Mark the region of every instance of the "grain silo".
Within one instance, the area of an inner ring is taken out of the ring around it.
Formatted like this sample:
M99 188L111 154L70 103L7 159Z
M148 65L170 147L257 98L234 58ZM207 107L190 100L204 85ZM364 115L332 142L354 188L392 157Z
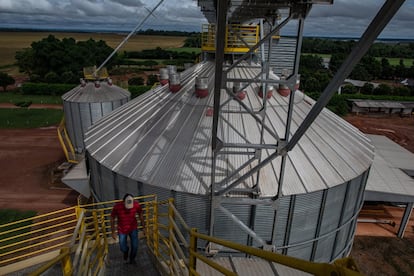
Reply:
M278 180L281 176L281 159L276 159L260 170L260 174L253 174L237 185L237 189L227 193L214 217L214 236L245 244L251 243L256 246L272 246L275 250L305 259L320 261L330 261L348 254L352 243L357 214L361 206L367 174L373 159L373 148L368 139L356 129L328 110L324 110L294 150L288 153L283 186L278 200L273 200L279 189ZM154 89L128 103L103 120L92 126L86 135L85 143L91 171L91 188L97 200L103 201L121 197L126 191L137 195L156 194L162 199L173 197L179 210L188 224L206 234L210 230L212 155L211 147L212 135L211 126L213 118L207 111L213 107L213 95L201 99L195 95L195 80L197 76L208 76L210 92L214 82L214 63L207 62L196 65L182 74L182 90L174 94L165 86ZM225 123L219 125L220 135L231 140L234 145L240 144L245 139L253 143L260 143L260 126L248 114L239 112L241 108L224 92L221 100L230 102L223 113ZM287 114L288 99L276 93L268 100L267 113L268 119L271 123L271 131L283 135ZM250 155L236 155L217 160L219 180L230 174L233 167L242 168L236 173L242 175L254 165L242 166L251 158L258 158L253 150ZM300 92L296 90L296 97L292 125L295 129L315 102ZM259 111L262 99L258 95L259 85L251 85L246 90L246 97L242 102L254 111ZM256 235L252 243L249 238L253 233L241 231L239 225L229 218L230 212L246 225L253 225ZM259 73L259 69L245 67L236 69L234 74L252 78ZM252 192L256 177L260 178L260 189ZM243 201L262 200L260 204L245 205ZM261 151L261 158L268 158L270 151ZM231 183L221 183L222 187L228 187ZM271 135L265 135L265 139L271 141ZM245 151L236 147L234 151Z
M180 74L181 90L173 94L167 86L159 86L126 104L92 126L85 136L85 145L91 176L91 191L96 200L103 201L120 198L127 192L137 195L157 194L160 199L174 198L176 207L190 227L222 239L275 251L315 262L330 262L348 255L352 245L359 211L362 206L367 177L374 158L374 148L370 140L357 129L324 107L329 99L379 34L389 16L383 16L390 12L386 7L381 10L322 94L321 99L316 102L297 89L299 78L298 71L304 20L312 4L332 4L332 1L217 1L205 0L198 3L209 22L214 23L202 29L202 48L205 60ZM289 71L286 76L276 76L269 66L272 49L260 51L262 56L258 58L255 53L268 39L268 47L272 47L272 37L291 20L297 20L297 37L281 48L293 47L294 56L276 68ZM253 23L259 17L274 22L280 20L258 39L255 35L264 21ZM197 244L212 253L236 254L227 248L219 248L213 244ZM203 88L203 98L196 95L200 79L206 79L207 89ZM278 12L278 8L289 8L283 19Z
M130 100L130 93L127 91L115 85L113 85L111 80L107 78L107 79L92 81L81 80L81 84L77 86L62 96L65 120L67 131L76 152L81 154L84 150L84 134L90 126L102 117Z

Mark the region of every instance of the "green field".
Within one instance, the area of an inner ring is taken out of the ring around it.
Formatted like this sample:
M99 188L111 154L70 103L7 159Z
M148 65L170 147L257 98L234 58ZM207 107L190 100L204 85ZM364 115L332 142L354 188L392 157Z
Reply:
M9 92L1 92L0 95L0 103L16 103L25 101L26 102L31 102L37 104L62 104L62 101L61 96L57 96L35 95L25 95Z
M12 65L15 61L14 57L16 52L24 48L29 48L32 42L41 40L51 34L60 39L72 37L78 41L84 41L91 38L97 41L102 40L106 42L110 47L115 48L120 44L127 35L125 34L114 34L92 33L73 33L51 32L0 32L0 68L4 68L3 66ZM187 37L167 36L134 35L128 41L119 51L140 51L146 49L153 49L157 47L160 47L164 49L173 48L177 48L182 47L186 38Z
M49 109L38 109L16 108L11 109L7 108L0 108L0 128L32 128L45 127L59 124L63 116L63 110Z
M16 221L24 219L35 216L37 212L33 211L21 211L9 209L0 209L0 225Z
M0 243L0 248L7 246L5 245L16 243L24 239L18 236L27 232L30 231L30 227L26 227L32 224L32 220L29 220L11 225L7 226L1 226L13 222L18 221L33 217L36 215L36 211L21 211L10 209L0 209L0 232L6 233L5 232L13 230L11 233L7 233L0 236L0 240L3 240ZM6 249L0 249L0 254L16 249L16 247ZM19 245L24 247L24 244ZM16 236L16 238L9 238Z
M387 58L390 64L390 65L394 66L399 65L401 58ZM404 58L403 60L405 68L406 67L411 67L413 64L414 59ZM375 58L380 61L381 61L382 58L380 57Z
M410 58L403 58L403 60L405 67L409 67L413 66L414 59ZM399 64L401 59L402 58L387 58L390 64L390 65L395 66ZM314 55L318 56L322 58L329 58L330 60L331 55L327 54L308 53L303 53L303 55ZM375 58L379 61L381 61L382 57L377 57Z

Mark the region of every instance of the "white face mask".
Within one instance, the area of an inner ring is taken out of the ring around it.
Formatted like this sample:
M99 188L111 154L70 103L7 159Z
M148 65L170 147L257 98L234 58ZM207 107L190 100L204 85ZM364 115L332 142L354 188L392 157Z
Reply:
M134 208L133 207L133 198L129 196L126 198L124 205L125 203L125 208L128 209Z

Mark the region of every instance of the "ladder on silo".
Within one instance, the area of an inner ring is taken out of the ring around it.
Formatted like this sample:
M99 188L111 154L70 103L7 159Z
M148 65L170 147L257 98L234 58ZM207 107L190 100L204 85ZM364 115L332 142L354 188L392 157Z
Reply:
M58 137L63 150L66 158L69 163L77 164L79 161L75 152L73 145L67 132L65 123L65 119L63 118L60 123L57 129Z

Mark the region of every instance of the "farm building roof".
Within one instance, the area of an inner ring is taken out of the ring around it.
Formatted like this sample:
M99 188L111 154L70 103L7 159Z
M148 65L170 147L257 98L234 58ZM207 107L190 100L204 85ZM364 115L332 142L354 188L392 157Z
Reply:
M372 200L396 202L406 202L404 201L414 202L414 179L404 172L405 170L410 171L414 171L414 154L402 147L385 136L375 135L368 135L375 147L375 155L374 160L367 183L366 192L368 195L368 199ZM375 197L374 193L382 196Z
M368 100L350 99L348 100L352 102L352 103L361 108L398 108L406 108L406 107L403 103L399 102L391 101Z
M370 82L357 80L349 79L345 79L344 81L345 85L347 83L349 83L357 87L362 87L367 83L372 84L374 88L378 87L379 85L379 83Z

